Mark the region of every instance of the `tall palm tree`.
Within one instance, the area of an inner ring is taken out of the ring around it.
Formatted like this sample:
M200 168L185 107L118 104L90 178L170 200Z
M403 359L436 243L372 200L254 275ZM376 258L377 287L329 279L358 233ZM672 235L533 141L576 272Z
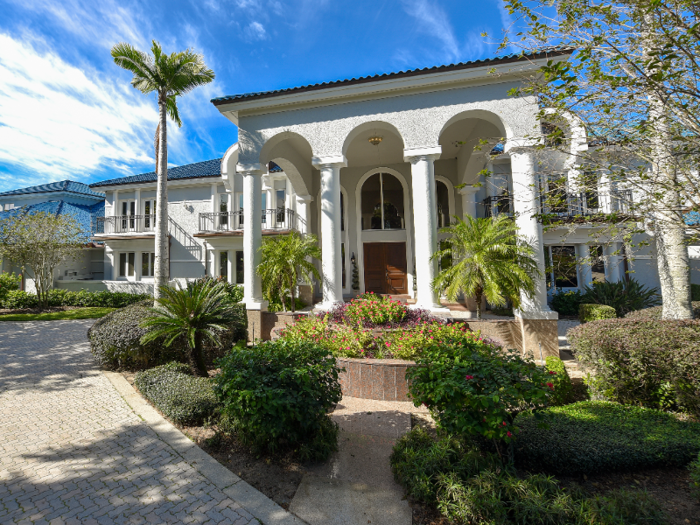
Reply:
M295 299L296 285L300 277L306 282L310 283L314 277L320 281L321 275L311 260L321 258L321 252L316 235L311 234L303 235L294 231L289 234L266 238L261 245L262 261L257 269L268 295L272 292L279 292L284 310L286 311L285 296L288 290L291 298L291 311L295 312Z
M112 47L111 54L117 65L133 73L132 86L145 94L157 93L159 115L156 162L156 170L158 179L156 200L157 204L155 226L154 296L157 300L161 295L162 288L167 285L169 278L167 183L167 117L171 118L180 128L182 124L177 107L177 98L199 86L212 82L215 77L215 73L204 64L203 56L188 49L182 52L163 53L161 46L156 40L152 41L151 55L138 50L130 44L120 43Z
M449 227L443 228L441 232L450 234L446 241L448 247L435 253L433 258L439 260L446 257L452 256L452 266L442 270L433 281L432 286L437 291L444 292L449 300L454 301L461 292L467 297L475 297L477 306L477 318L481 318L481 307L482 297L486 297L489 303L495 306L505 306L509 299L516 308L520 306L520 293L533 298L536 287L534 277L538 277L540 273L535 256L535 250L529 243L518 237L517 227L511 218L504 216L493 218L475 218L467 216L466 221L459 219Z
M203 344L206 339L220 345L219 334L224 331L235 317L235 311L226 288L226 283L216 281L212 279L200 279L174 289L164 285L161 290L161 297L157 302L157 307L151 309L151 314L140 325L150 330L140 339L142 343L163 339L164 346L169 347L174 341L184 339L187 345L189 365L193 374L203 377L208 377L203 351Z

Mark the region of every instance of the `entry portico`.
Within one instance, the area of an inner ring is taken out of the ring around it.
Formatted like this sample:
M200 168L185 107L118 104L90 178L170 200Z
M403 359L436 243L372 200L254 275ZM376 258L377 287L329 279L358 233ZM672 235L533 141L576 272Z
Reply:
M522 140L540 128L535 100L508 96L508 91L519 85L519 76L535 70L545 61L566 59L566 50L521 57L515 56L281 90L224 97L212 100L221 113L239 127L239 141L223 159L222 173L243 175L245 229L244 233L245 299L248 309L265 309L261 286L255 271L262 239L259 220L263 167L273 163L283 168L306 219L307 229L320 237L322 250L322 308L329 308L350 293L351 260L359 267L360 290L401 291L414 297L416 306L437 311L443 308L431 285L441 263L433 257L440 244L439 228L450 223L451 215L487 216L493 210L479 205L505 194L510 195L521 233L535 242L542 274L535 299L524 302L520 317L534 319L556 318L547 306L542 229L536 219L537 201L534 154ZM484 186L481 172L495 159L491 152L494 141L503 144L503 153L496 158L503 174ZM489 143L488 150L481 151L480 145Z

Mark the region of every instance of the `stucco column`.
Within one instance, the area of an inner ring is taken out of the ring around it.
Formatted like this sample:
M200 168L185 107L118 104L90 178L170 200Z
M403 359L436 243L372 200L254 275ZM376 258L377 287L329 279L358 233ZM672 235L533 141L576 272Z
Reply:
M458 190L459 194L462 195L462 204L463 216L469 216L475 218L477 217L476 195L479 189L479 188L472 186L466 186Z
M622 243L618 242L613 242L605 245L603 249L605 265L605 279L609 282L617 282L622 280L624 271L623 264L622 247Z
M313 201L313 197L309 195L296 195L297 207L297 215L300 221L297 225L301 233L306 234L311 232L310 224L311 216L311 202Z
M263 300L261 279L257 272L257 268L261 261L262 227L261 219L262 215L261 204L262 180L262 167L258 164L238 164L237 171L243 175L243 197L244 217L243 240L244 262L244 302L248 310L266 310L268 302Z
M404 150L404 160L411 163L413 207L413 216L415 232L415 267L417 283L415 307L435 311L450 311L440 306L437 294L432 290L432 282L437 274L437 260L431 260L438 247L436 195L436 187L434 171L434 161L441 156L441 146L408 150Z
M575 246L577 263L578 277L578 284L580 288L590 284L593 280L592 275L592 269L590 257L590 250L588 244L579 244Z
M558 319L557 313L552 311L547 304L547 298L543 233L542 226L535 216L539 211L537 181L535 167L534 151L528 147L517 146L509 148L513 185L513 202L516 223L520 235L532 243L535 249L535 256L541 276L535 277L536 289L534 297L530 298L524 295L521 298L521 308L518 314L521 318L534 319Z
M312 159L313 164L321 173L321 221L320 225L322 249L322 267L323 281L322 286L323 302L316 306L322 309L330 309L336 304L343 302L342 289L341 233L340 174L340 169L348 164L343 155L330 157L316 157Z

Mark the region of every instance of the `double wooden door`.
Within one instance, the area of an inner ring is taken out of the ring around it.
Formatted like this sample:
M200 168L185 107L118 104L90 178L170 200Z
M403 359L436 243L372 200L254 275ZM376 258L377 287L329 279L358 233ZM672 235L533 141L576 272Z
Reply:
M399 243L364 243L364 269L365 291L384 294L408 294L407 280L406 245L403 241Z

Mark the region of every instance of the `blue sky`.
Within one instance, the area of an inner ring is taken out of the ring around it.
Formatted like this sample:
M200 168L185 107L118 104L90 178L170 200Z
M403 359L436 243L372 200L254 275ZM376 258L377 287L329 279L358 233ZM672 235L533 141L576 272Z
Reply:
M220 157L237 138L237 129L208 102L214 97L492 57L496 54L496 45L487 42L497 40L509 20L501 0L222 0L132 2L128 0L0 0L0 135L0 191L67 178L88 183L113 177L153 170L153 135L157 122L156 98L144 96L129 86L130 74L113 64L109 48L119 41L127 41L146 51L154 38L169 52L190 47L201 53L218 78L212 83L185 96L179 101L183 127L169 126L169 163L177 165Z

